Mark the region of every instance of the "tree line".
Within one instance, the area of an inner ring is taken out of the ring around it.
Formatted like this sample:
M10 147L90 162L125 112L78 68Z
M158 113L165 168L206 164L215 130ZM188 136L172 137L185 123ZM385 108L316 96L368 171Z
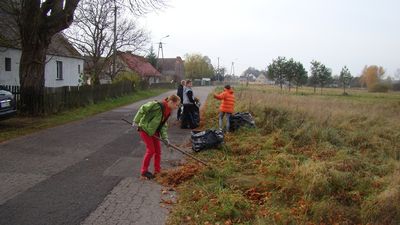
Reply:
M307 72L301 62L296 61L292 58L288 59L285 57L279 56L270 63L265 71L260 71L250 66L241 76L249 78L250 74L257 77L261 74L265 74L267 78L272 80L282 88L283 86L287 86L290 92L291 87L296 87L297 92L298 87L307 85L313 87L315 93L317 88L320 88L321 93L324 87L343 87L343 93L346 94L346 88L353 87L366 87L371 92L386 92L391 89L396 90L397 86L392 81L390 77L384 79L385 70L380 66L372 65L364 67L359 77L353 77L347 66L343 66L339 75L332 75L332 70L322 63L318 61L314 60L310 62L310 70Z
M286 57L279 56L268 65L266 70L258 70L251 66L242 73L242 77L250 79L250 76L258 77L259 75L263 74L269 79L274 81L281 89L285 86L290 90L295 86L296 92L300 86L310 86L314 88L314 94L319 87L321 94L324 87L339 87L343 88L343 93L346 94L346 88L355 87L367 88L371 92L387 92L388 90L396 88L396 84L392 84L391 78L384 79L385 70L380 66L373 65L365 66L359 77L353 77L347 66L343 66L338 75L333 75L331 69L321 62L314 60L310 62L310 68L308 72L302 63L291 58L287 59ZM226 74L226 68L213 66L209 57L196 53L194 54L185 54L185 77L192 79L210 78L219 82L232 75ZM400 70L397 72L400 74Z

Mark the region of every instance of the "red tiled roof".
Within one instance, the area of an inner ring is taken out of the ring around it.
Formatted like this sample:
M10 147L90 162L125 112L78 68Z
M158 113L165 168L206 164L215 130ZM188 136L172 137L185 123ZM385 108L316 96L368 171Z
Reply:
M120 52L119 55L121 58L127 65L131 70L136 71L139 75L144 76L161 76L160 72L155 69L144 57L139 56L126 52Z
M157 62L160 67L162 72L167 71L175 71L177 66L180 65L184 66L182 65L184 64L184 60L180 59L182 58L178 56L175 58L169 58L157 59Z

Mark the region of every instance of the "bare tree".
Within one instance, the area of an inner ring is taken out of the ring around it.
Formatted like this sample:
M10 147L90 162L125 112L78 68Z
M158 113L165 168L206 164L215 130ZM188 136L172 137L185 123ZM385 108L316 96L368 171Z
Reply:
M76 47L86 56L89 63L91 78L94 84L99 84L100 73L105 70L105 67L110 64L110 59L115 50L121 50L128 49L134 52L144 49L148 42L149 38L145 31L137 27L136 22L126 19L119 19L116 25L116 41L114 50L114 26L115 0L81 0L76 10L75 22L72 25L65 33ZM116 10L118 18L122 18L124 13L124 8L117 6L119 10ZM116 73L105 73L113 80Z
M148 13L155 10L160 10L167 7L166 0L113 0L115 1L119 1L120 5L125 6L130 9L130 11L134 14L138 16Z
M33 115L37 115L43 113L44 103L44 71L45 67L46 53L52 37L57 33L69 27L73 20L75 10L80 0L0 0L0 12L1 16L11 16L17 25L22 51L19 71L20 75L21 97L21 111ZM165 6L165 0L118 0L123 7L129 7L132 13L139 15L154 10L160 9Z

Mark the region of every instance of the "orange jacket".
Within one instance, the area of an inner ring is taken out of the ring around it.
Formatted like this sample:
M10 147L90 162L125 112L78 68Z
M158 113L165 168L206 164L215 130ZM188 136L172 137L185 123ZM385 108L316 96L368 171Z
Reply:
M235 100L234 94L232 89L227 89L225 88L223 92L219 94L218 95L214 94L214 98L219 99L217 100L222 100L219 110L222 112L228 113L232 113L234 112L234 108Z

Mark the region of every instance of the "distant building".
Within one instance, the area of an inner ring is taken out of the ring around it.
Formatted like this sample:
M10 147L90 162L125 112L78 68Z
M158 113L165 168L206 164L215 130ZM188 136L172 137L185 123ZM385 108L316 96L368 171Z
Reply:
M260 74L256 79L255 82L261 84L265 84L274 85L275 83L274 81L270 80L267 78L266 77L264 74Z
M118 52L117 57L116 66L118 69L118 73L127 71L128 72L133 72L137 74L141 77L142 80L146 80L150 84L155 83L159 83L161 78L161 73L150 64L144 57L132 54L131 52Z
M207 86L211 85L211 79L209 78L202 78L201 81L201 85L203 86Z
M253 74L249 74L247 75L243 75L239 77L239 81L242 83L250 82L254 82L256 78Z
M178 56L179 57L173 58L162 58L157 59L157 67L160 72L162 75L162 80L165 81L169 82L171 81L178 82L183 79L184 79L184 60L182 60L182 58Z
M228 74L225 74L224 77L224 81L235 82L240 82L240 78L236 76Z
M255 82L261 84L265 84L267 79L266 78L263 74L261 74L256 78Z

